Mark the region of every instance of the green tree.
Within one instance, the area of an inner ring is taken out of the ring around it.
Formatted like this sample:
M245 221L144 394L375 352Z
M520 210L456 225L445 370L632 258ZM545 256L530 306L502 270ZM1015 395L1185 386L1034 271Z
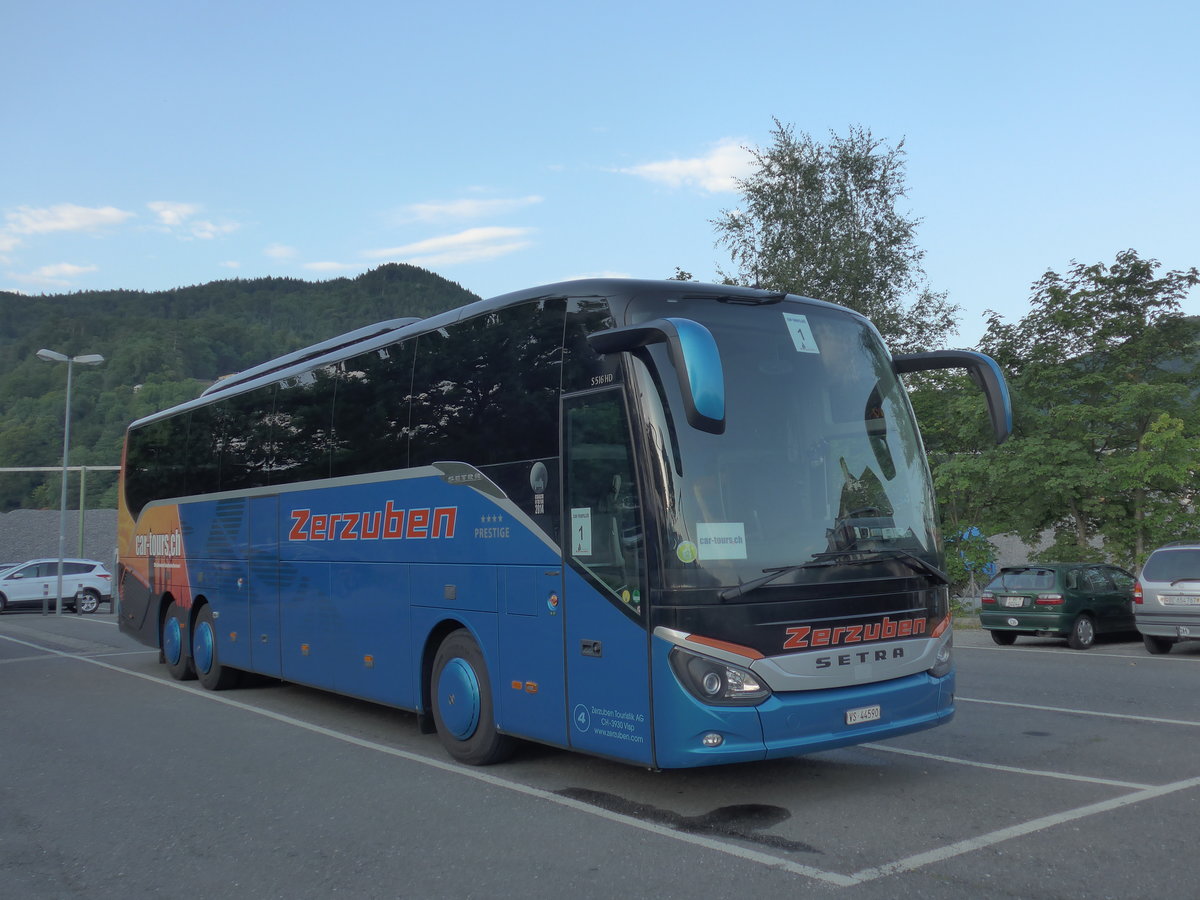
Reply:
M826 145L775 120L772 146L752 149L754 172L737 183L743 199L739 209L724 210L714 222L719 242L727 247L737 268L735 273L721 273L728 282L791 292L845 305L868 316L895 350L906 351L939 347L956 326L959 307L948 302L946 294L930 291L921 265L924 254L914 239L919 220L905 216L897 207L906 194L903 141L891 148L862 127L852 127L845 137L833 134Z
M1153 546L1190 532L1186 514L1198 485L1196 467L1200 452L1200 418L1195 401L1200 362L1197 344L1200 323L1181 314L1181 301L1200 278L1196 268L1157 275L1160 264L1127 249L1110 265L1073 263L1065 276L1049 270L1033 287L1030 312L1013 326L992 312L980 349L993 355L1011 376L1016 416L1016 438L994 452L973 474L988 485L982 493L991 499L995 523L1030 541L1049 528L1055 541L1043 555L1066 560L1112 557L1131 566L1140 563Z

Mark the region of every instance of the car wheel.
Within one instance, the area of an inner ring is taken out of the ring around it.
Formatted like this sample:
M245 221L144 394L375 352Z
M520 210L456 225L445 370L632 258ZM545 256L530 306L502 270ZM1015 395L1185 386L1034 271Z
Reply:
M4 612L7 607L7 598L2 594L0 594L0 612Z
M1014 644L1017 636L1015 633L995 630L989 632L994 643L1001 646L1009 646Z
M496 730L490 682L482 653L467 629L460 629L447 636L438 649L433 663L432 697L433 716L440 741L453 758L466 764L481 766L501 761L511 755L514 748L514 740Z
M1094 621L1089 614L1084 613L1077 617L1068 636L1068 644L1072 649L1081 650L1086 650L1094 645L1096 635Z
M93 589L86 589L82 598L77 598L76 603L78 607L78 612L86 614L91 614L96 612L100 605L100 595Z
M1150 635L1142 635L1143 642L1146 649L1150 654L1159 655L1169 653L1174 643L1172 639Z
M197 676L190 656L185 653L187 629L187 613L176 602L172 602L163 620L161 639L161 647L164 660L172 677L178 680L191 680Z

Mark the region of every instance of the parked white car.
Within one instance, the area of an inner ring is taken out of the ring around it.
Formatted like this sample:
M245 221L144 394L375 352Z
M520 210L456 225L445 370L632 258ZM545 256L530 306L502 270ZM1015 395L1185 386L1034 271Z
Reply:
M58 573L59 559L53 558L31 560L0 571L0 612L12 607L39 607L46 598L50 609L57 606ZM111 575L102 563L94 560L78 559L64 559L63 564L63 577L64 609L75 609L77 595L79 599L79 612L94 613L103 601L111 601L112 592Z

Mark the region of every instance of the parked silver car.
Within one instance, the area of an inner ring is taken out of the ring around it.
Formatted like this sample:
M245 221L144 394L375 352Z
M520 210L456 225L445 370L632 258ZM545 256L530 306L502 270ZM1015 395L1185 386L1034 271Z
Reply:
M1134 590L1134 609L1136 626L1148 651L1153 654L1168 653L1175 642L1186 640L1200 640L1200 542L1178 542L1153 550L1142 569Z
M51 609L57 606L58 574L59 559L48 559L29 560L0 572L0 612L12 607L36 607L42 605L44 598ZM64 559L63 564L63 579L64 609L74 609L78 600L79 612L94 613L103 601L111 601L111 575L102 563L94 560L78 559Z

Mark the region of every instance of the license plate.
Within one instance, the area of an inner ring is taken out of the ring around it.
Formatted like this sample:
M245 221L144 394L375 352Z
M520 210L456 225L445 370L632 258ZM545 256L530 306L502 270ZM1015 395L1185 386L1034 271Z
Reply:
M1018 608L1024 606L1024 598L1020 597L1010 597L1004 597L1004 606L1010 608Z
M1200 605L1200 596L1186 595L1180 595L1178 596L1162 596L1162 602L1166 605L1172 605L1187 606Z
M845 720L847 725L853 725L881 719L881 705L874 705L872 706L849 710L845 712Z

